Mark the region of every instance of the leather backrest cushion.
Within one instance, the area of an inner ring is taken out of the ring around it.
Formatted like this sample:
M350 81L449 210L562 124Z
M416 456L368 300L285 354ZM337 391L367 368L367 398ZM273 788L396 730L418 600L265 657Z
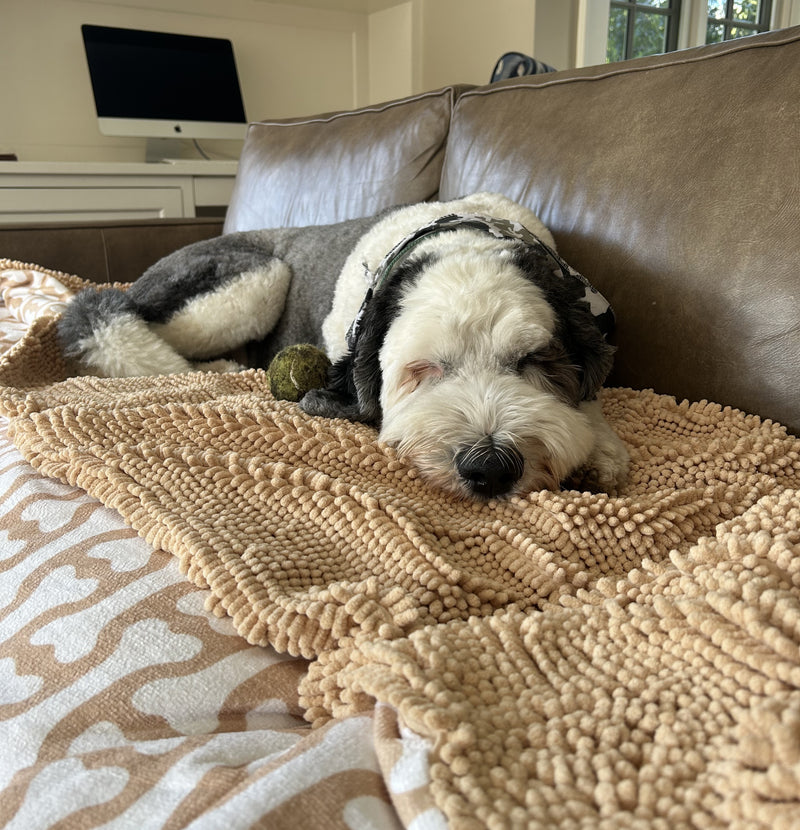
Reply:
M496 190L533 208L552 230L562 255L608 297L617 312L617 358L612 383L657 391L695 400L708 399L776 419L800 434L800 31L794 28L717 45L617 64L508 81L464 93L455 106L440 192L442 199L480 190Z
M371 107L304 118L257 122L249 126L238 170L237 180L225 223L225 232L281 227L326 224L373 215L392 205L426 200L437 195L446 140L454 101L467 87L450 87Z

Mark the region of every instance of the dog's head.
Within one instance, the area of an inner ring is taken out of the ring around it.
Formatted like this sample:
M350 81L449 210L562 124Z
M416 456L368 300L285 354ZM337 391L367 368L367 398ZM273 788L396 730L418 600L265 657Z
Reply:
M462 246L445 254L410 257L364 308L357 339L348 353L332 367L328 387L308 394L300 404L307 413L368 422L380 427L380 438L410 459L434 485L466 497L491 498L542 489L556 489L569 472L584 462L593 444L592 428L578 404L595 396L611 367L613 350L606 341L588 307L580 283L555 276L551 258L527 245L508 243L490 250Z

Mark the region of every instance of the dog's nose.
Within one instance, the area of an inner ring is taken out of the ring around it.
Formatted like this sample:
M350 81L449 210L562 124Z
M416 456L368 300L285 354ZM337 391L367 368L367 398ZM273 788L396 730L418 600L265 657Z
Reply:
M515 447L496 443L490 438L474 446L462 450L457 453L455 459L456 470L473 494L488 498L505 495L510 492L521 477L524 469L524 458Z

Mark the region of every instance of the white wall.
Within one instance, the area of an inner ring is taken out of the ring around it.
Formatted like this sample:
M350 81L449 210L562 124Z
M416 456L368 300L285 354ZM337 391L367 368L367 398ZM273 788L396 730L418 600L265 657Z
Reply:
M536 0L413 0L416 7L419 43L415 80L419 89L430 89L453 83L488 84L494 64L502 54L509 51L519 51L529 55L533 54Z
M363 13L278 5L258 0L0 0L0 152L15 152L21 160L143 161L144 139L104 137L99 133L80 31L82 22L230 38L233 42L247 115L251 120L299 115L350 107L367 101L367 16ZM241 142L203 142L203 146L216 153L238 156Z
M533 55L537 0L405 0L391 7L369 14L369 88L371 101L379 101L459 83L482 85L488 83L495 64L503 53L514 50Z
M565 37L565 33L574 31L577 19L577 0L537 0L534 39L534 56L557 69L563 69L575 66L575 38Z
M368 24L369 75L368 79L369 99L372 103L391 100L405 96L414 91L413 76L413 16L414 12L412 2L408 1L370 14Z
M249 120L306 115L375 103L456 83L487 84L494 64L503 52L515 50L534 55L537 4L560 4L566 0L284 0L280 3L268 0L0 0L0 152L14 152L22 160L143 161L145 139L105 137L99 133L80 31L82 22L230 38L233 43ZM241 142L205 142L202 146L216 156L238 157ZM553 24L547 36L557 39L557 25Z

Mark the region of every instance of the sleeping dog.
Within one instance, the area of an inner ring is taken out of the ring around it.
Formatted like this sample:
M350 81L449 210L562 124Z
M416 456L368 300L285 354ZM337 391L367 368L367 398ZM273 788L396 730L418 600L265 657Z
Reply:
M379 423L381 440L396 447L435 485L467 497L492 497L555 488L576 469L589 467L599 489L614 490L627 471L627 451L604 419L596 396L612 365L613 350L604 337L614 320L607 302L556 254L552 236L532 212L498 194L478 194L452 202L419 204L393 212L365 234L347 260L338 281L331 311L323 325L324 344L333 364L327 389L309 392L300 403L306 413Z
M380 438L410 460L432 484L462 497L485 499L556 488L577 470L599 490L614 491L624 479L629 461L625 447L605 421L596 396L612 365L613 349L605 340L614 318L606 300L556 254L552 236L532 212L500 195L483 193L450 202L424 203L392 210L372 223L343 262L327 317L322 324L322 341L333 363L326 388L308 392L299 404L307 414L361 421L380 428ZM158 263L127 292L83 292L68 308L59 328L65 352L79 358L88 371L114 376L185 371L197 367L189 361L205 360L267 335L280 317L297 263L256 234L222 237L211 246L198 243Z

